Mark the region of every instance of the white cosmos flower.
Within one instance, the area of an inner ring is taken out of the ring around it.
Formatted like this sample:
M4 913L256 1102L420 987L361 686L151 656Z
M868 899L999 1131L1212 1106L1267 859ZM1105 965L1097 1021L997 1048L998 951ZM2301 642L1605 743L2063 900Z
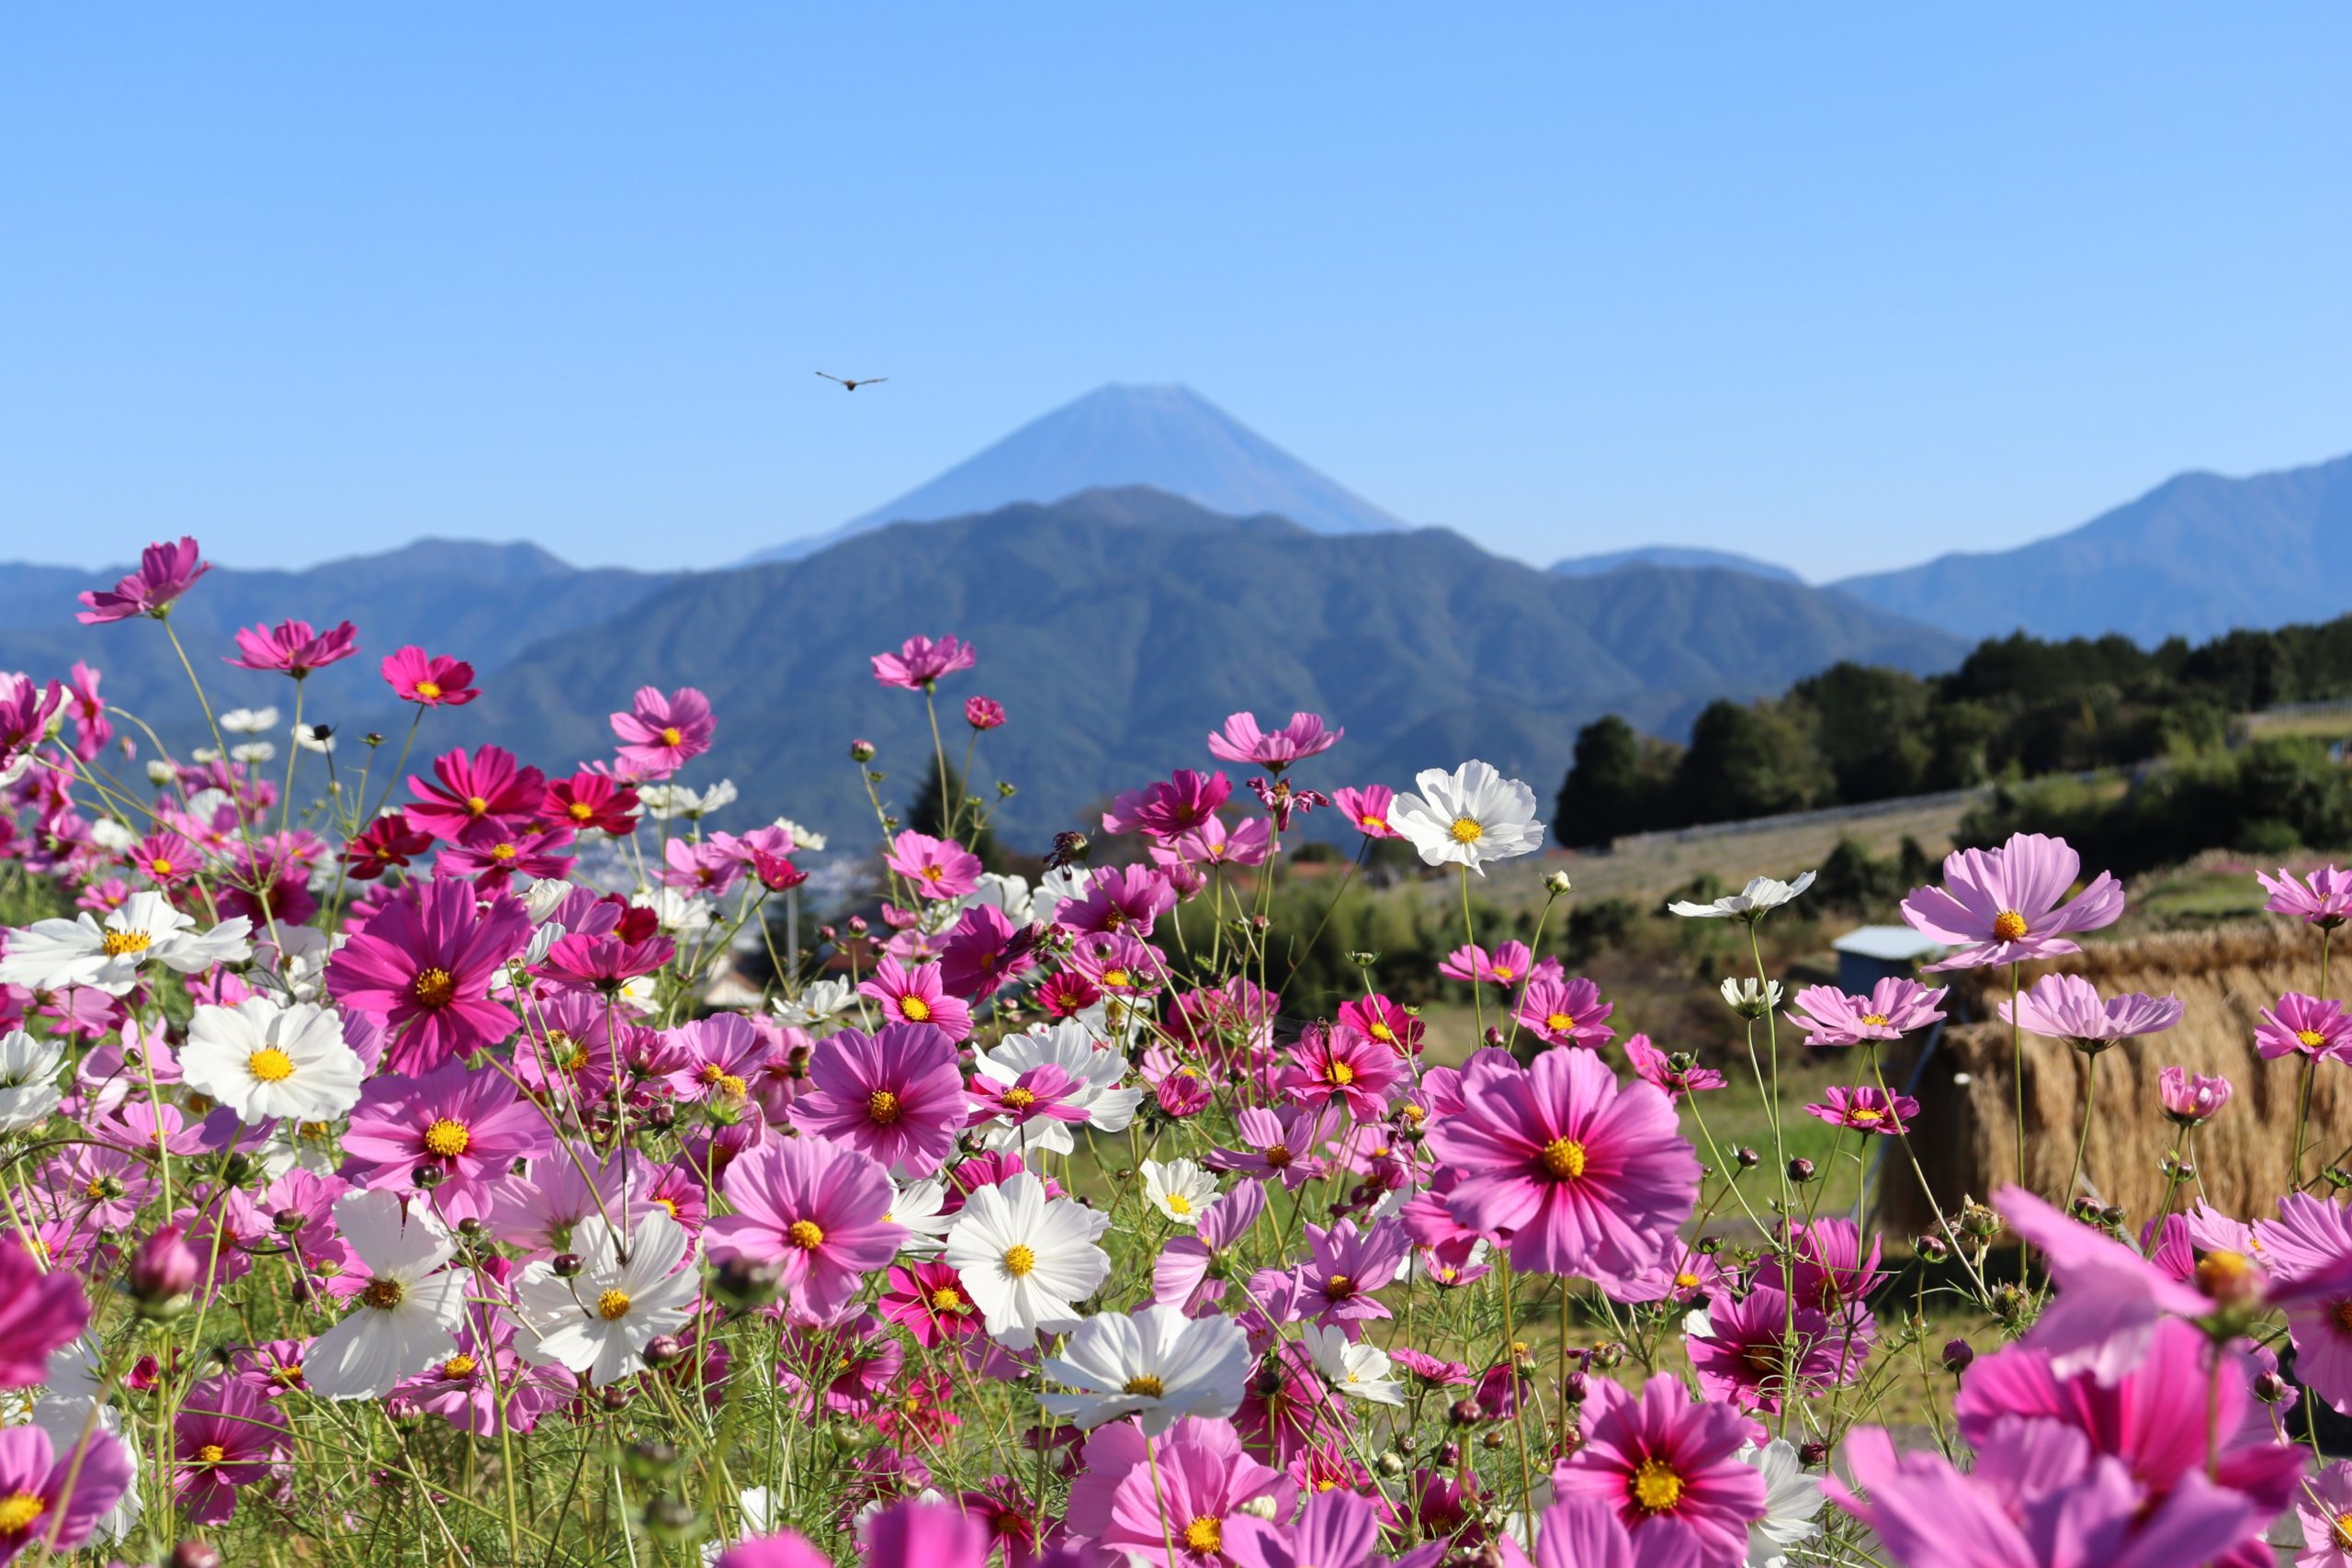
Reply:
M452 1237L437 1218L420 1207L404 1213L401 1195L387 1190L346 1193L333 1205L336 1227L368 1269L369 1282L353 1298L352 1310L313 1342L303 1359L304 1376L311 1391L331 1400L379 1396L448 1356L463 1319L468 1276L460 1271L441 1271L455 1252Z
M276 758L277 750L274 743L266 740L258 740L242 743L231 748L230 756L233 761L249 764L267 762Z
M54 1455L70 1456L92 1425L95 1405L95 1430L117 1441L124 1441L121 1414L109 1405L96 1403L89 1394L63 1398L52 1394L42 1397L32 1409L30 1420L49 1436ZM139 1486L140 1463L132 1462L126 1489L115 1504L96 1520L94 1529L95 1539L109 1542L120 1540L137 1526L143 1513ZM126 1450L136 1459L137 1446L125 1442Z
M787 818L779 817L774 820L774 826L784 830L792 840L797 852L819 852L827 849L827 837Z
M1545 826L1537 820L1535 793L1523 782L1506 778L1489 764L1473 758L1450 773L1439 769L1423 770L1415 778L1419 793L1398 793L1392 800L1388 824L1415 846L1426 864L1458 863L1482 872L1486 862L1512 858L1541 850Z
M984 873L978 878L974 891L958 902L958 910L982 905L992 907L1003 913L1009 921L1016 926L1027 925L1034 919L1032 891L1025 878L1018 875Z
M771 1005L775 1013L783 1023L819 1032L859 1004L856 991L846 979L820 978L805 987L798 997L779 998Z
M602 1215L587 1215L574 1228L572 1247L584 1266L574 1279L557 1278L550 1259L530 1262L516 1280L516 1312L524 1325L516 1347L526 1359L539 1365L560 1365L589 1376L592 1385L604 1387L642 1370L644 1347L656 1336L676 1332L689 1322L699 1282L696 1269L680 1268L691 1250L688 1235L666 1211L656 1208L639 1220L625 1263L609 1225Z
M186 1084L233 1109L246 1125L279 1118L325 1122L340 1117L357 1103L366 1069L345 1040L335 1013L306 1002L282 1008L265 998L254 997L233 1007L198 1006L178 1058Z
M1343 1328L1323 1328L1310 1322L1301 1325L1302 1337L1321 1377L1344 1395L1384 1404L1400 1405L1405 1403L1404 1390L1394 1378L1390 1357L1372 1342L1350 1342Z
M1749 881L1741 892L1726 895L1703 905L1682 899L1668 905L1669 911L1683 918L1728 918L1752 921L1801 895L1814 883L1816 874L1809 870L1789 884L1773 878L1758 876Z
M121 997L136 983L139 965L153 958L181 973L198 973L217 964L240 962L251 954L250 921L243 916L221 921L208 932L197 933L193 918L173 908L160 892L136 892L101 923L86 909L73 919L49 919L9 931L8 952L0 957L0 981L51 992L79 985Z
M1042 1395L1046 1409L1087 1429L1134 1415L1147 1436L1159 1436L1182 1417L1227 1418L1238 1409L1252 1361L1246 1333L1236 1321L1219 1314L1192 1319L1176 1306L1160 1304L1129 1314L1104 1313L1086 1319L1070 1337L1061 1355L1044 1362L1044 1376L1076 1392Z
M96 845L111 852L119 852L139 841L137 833L123 823L112 818L99 818L90 823L88 829L90 840Z
M1147 1198L1161 1213L1178 1224L1190 1227L1198 1225L1202 1212L1221 1198L1215 1177L1190 1159L1179 1158L1164 1163L1147 1160L1140 1166Z
M220 730L232 734L258 734L275 729L279 720L279 712L273 705L257 709L237 708L222 713L218 721Z
M978 1189L970 1195L947 1235L944 1258L960 1273L967 1295L981 1309L989 1333L1001 1345L1019 1351L1034 1348L1038 1331L1066 1332L1083 1321L1075 1304L1100 1288L1111 1273L1108 1254L1097 1244L1111 1218L1069 1197L1047 1200L1042 1180L1024 1171L1000 1184Z
M739 793L731 780L723 779L700 793L689 786L674 784L655 784L638 786L640 806L650 819L664 820L681 817L695 820L737 800Z
M322 736L318 728L308 724L301 724L295 727L292 734L296 743L302 750L322 754L332 754L335 744L332 732Z
M1752 1444L1744 1444L1736 1457L1758 1469L1764 1476L1766 1510L1764 1517L1750 1524L1747 1562L1751 1568L1784 1568L1790 1560L1785 1549L1819 1533L1815 1519L1824 1501L1819 1482L1804 1472L1798 1451L1788 1441L1776 1438L1760 1450Z
M708 927L712 919L712 902L705 897L664 886L642 892L632 900L635 905L652 909L662 931L674 935L701 931Z
M145 775L151 784L160 786L171 784L177 777L177 766L166 759L156 758L149 761L144 766Z
M944 1238L958 1216L942 1213L946 1185L943 1178L929 1178L899 1189L894 1184L892 1203L883 1217L885 1223L899 1224L909 1232L909 1238L900 1247L900 1255L925 1259L937 1255L944 1246Z
M978 1072L1010 1087L1026 1071L1048 1064L1060 1067L1074 1082L1068 1102L1088 1111L1088 1125L1102 1132L1120 1132L1130 1126L1142 1098L1141 1089L1118 1087L1128 1067L1120 1053L1098 1048L1084 1026L1067 1020L1036 1026L1025 1032L1007 1037L992 1051L978 1053L974 1065ZM1042 1114L1016 1126L998 1118L981 1128L982 1144L993 1150L1041 1150L1068 1155L1075 1150L1071 1123Z
M1090 877L1084 867L1066 865L1050 870L1042 876L1031 896L1030 917L1031 921L1052 921L1063 903L1085 897L1089 890Z
M279 926L274 944L266 942L255 946L254 967L275 977L289 997L297 1000L319 1001L325 967L337 944L337 939L311 926Z
M1721 992L1727 1004L1742 1017L1751 1020L1758 1019L1780 1007L1783 993L1781 985L1775 981L1758 982L1754 976L1743 977L1728 977L1722 982Z
M62 1103L56 1078L65 1057L62 1041L35 1039L24 1031L13 1030L0 1035L0 1133L14 1132L41 1122Z

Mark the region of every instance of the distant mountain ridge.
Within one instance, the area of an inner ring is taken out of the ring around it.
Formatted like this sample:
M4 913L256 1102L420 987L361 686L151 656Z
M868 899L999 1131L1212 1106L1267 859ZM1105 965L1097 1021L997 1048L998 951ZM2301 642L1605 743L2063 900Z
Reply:
M1050 504L1084 491L1144 485L1227 515L1277 514L1315 532L1345 533L1394 530L1408 525L1272 444L1187 387L1111 384L1040 416L919 488L824 533L783 544L753 555L752 561L801 558L844 538L897 522L977 515L1021 502Z
M1713 568L1738 571L1774 582L1802 583L1802 578L1787 568L1733 552L1696 547L1650 546L1564 558L1553 563L1547 570L1558 575L1581 577L1603 575L1630 566L1654 566L1681 568Z
M2148 647L2175 635L2197 641L2237 628L2325 621L2352 609L2352 456L2316 465L2245 478L2185 473L2065 534L1998 553L1946 555L1914 568L1845 579L1834 586L1872 604L1973 639L2022 629L2047 638L2120 632Z

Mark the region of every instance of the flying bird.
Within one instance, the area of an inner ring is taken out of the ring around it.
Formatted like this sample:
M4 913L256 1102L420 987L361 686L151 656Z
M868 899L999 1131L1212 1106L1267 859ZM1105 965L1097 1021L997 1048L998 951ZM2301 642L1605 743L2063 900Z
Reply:
M853 392L861 386L877 384L887 381L888 378L869 378L854 379L837 377L822 371L816 371L820 377L837 383Z

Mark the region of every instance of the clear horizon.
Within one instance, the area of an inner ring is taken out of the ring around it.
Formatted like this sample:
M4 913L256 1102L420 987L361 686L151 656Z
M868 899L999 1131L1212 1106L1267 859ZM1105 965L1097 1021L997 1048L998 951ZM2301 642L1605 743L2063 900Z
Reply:
M1736 550L1827 579L2051 536L2193 468L2236 475L2304 466L2351 451L2351 206L2332 176L2352 14L2313 6L2223 17L2007 7L1949 17L1851 9L1667 18L1508 8L1464 19L1373 6L1338 33L1318 18L1216 6L1156 18L1053 6L890 22L727 7L660 19L592 5L552 28L520 13L151 15L129 30L81 13L17 12L0 22L0 179L23 234L1 254L0 558L98 568L185 530L227 565L295 566L440 536L529 540L576 564L712 567L863 513L1103 381L1180 381L1375 505L1532 562L1654 543ZM890 381L844 396L815 369Z

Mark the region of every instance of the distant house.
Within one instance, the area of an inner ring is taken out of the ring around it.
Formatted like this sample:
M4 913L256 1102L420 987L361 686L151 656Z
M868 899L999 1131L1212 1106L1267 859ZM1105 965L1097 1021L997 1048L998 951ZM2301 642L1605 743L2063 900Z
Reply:
M1872 925L1858 927L1832 943L1838 954L1839 989L1850 995L1866 995L1878 981L1888 977L1911 977L1919 964L1942 957L1947 949L1937 941L1905 926Z

